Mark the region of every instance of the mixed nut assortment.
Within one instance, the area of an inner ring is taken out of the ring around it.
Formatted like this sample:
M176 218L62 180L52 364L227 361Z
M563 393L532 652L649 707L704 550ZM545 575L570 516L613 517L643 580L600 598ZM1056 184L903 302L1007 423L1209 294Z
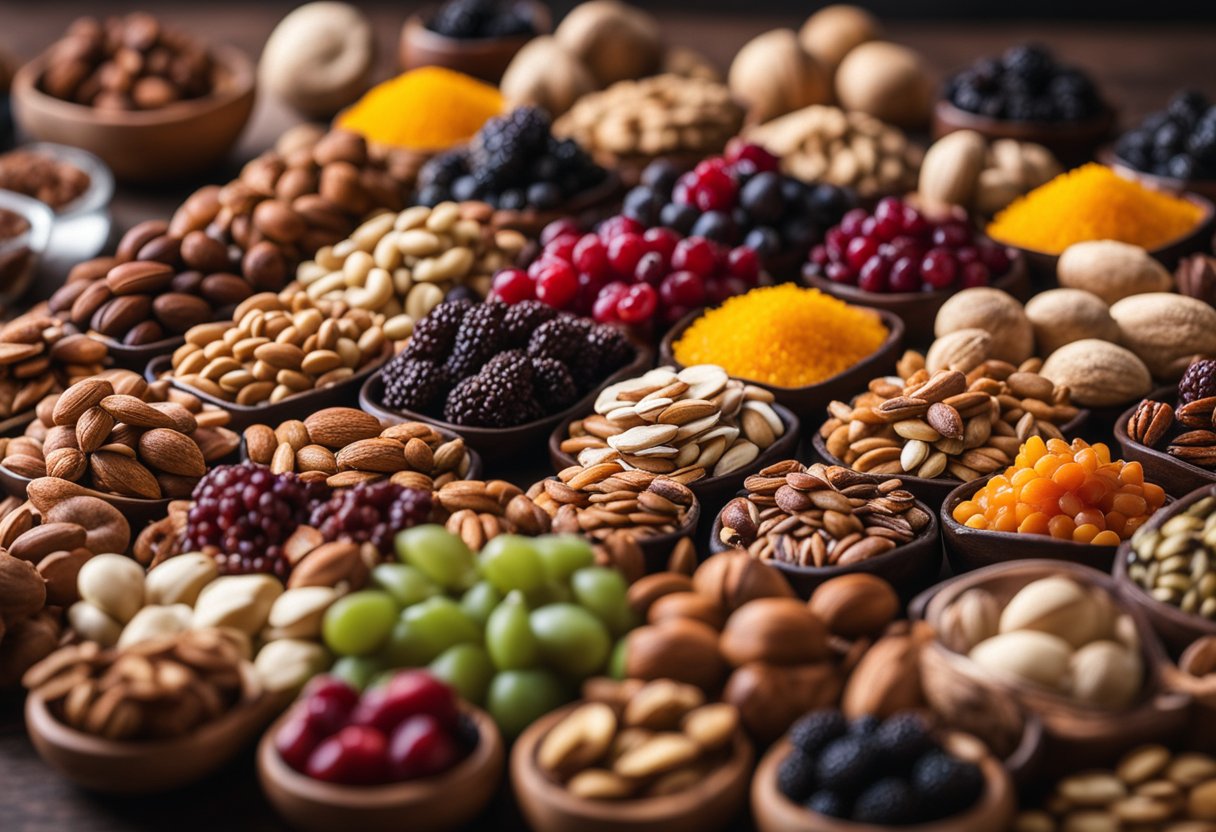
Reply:
M30 312L8 322L0 330L0 419L28 413L47 395L60 392L82 378L101 373L109 350L104 343L83 334L70 334L54 318Z

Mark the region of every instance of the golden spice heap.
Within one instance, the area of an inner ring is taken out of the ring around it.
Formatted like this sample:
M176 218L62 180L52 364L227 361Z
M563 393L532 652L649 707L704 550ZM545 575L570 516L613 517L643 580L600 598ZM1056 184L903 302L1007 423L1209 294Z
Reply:
M1110 168L1091 163L1063 174L1015 201L997 215L987 229L989 236L1004 243L1057 255L1074 243L1092 240L1114 240L1154 249L1178 239L1194 229L1202 218L1203 210L1194 203L1155 191L1117 175Z
M853 306L816 290L790 284L756 289L733 298L698 318L674 344L674 356L682 365L718 364L732 376L784 387L798 387L818 383L845 370L877 350L889 333L879 317L869 310Z

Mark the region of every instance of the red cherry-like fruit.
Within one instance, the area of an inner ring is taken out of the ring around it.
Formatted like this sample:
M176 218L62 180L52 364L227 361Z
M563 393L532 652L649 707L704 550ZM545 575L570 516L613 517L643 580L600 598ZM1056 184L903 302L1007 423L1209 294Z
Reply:
M578 241L572 252L572 261L579 272L599 277L608 276L608 264L606 248L601 239L594 234L586 234Z
M760 258L754 249L741 246L730 250L727 259L726 267L732 276L737 277L750 285L756 285L760 274Z
M705 289L704 282L701 277L691 271L678 271L670 274L662 282L660 289L660 296L667 307L677 306L693 308L703 305L705 300Z
M300 712L320 738L331 735L346 725L359 701L359 695L352 687L340 680L330 676L323 676L313 680L304 692L299 705Z
M618 304L628 291L629 285L621 281L614 281L604 286L599 292L593 305L592 314L595 320L600 323L615 323L620 321L617 311Z
M692 237L680 241L674 249L671 260L671 268L675 271L686 270L694 272L704 279L712 276L717 269L717 257L712 243L704 238Z
M434 775L450 769L459 758L460 752L450 733L432 716L423 714L409 718L394 731L389 741L388 756L391 776L396 780L406 780Z
M540 237L540 242L542 246L547 246L552 242L560 237L570 235L576 236L580 234L580 230L577 222L573 218L567 217L550 222L542 229Z
M315 727L301 710L286 720L275 735L274 744L277 751L287 765L296 770L302 772L306 770L309 758L316 747L325 737Z
M386 782L388 771L387 742L383 733L375 728L363 725L349 725L333 736L322 741L313 751L308 760L305 772L313 778L327 782L354 785L367 785Z
M612 238L607 244L607 259L612 270L619 278L631 278L634 274L639 261L646 252L645 245L640 234L626 232Z
M572 302L578 290L577 274L571 264L553 259L540 269L536 277L536 298L555 309L562 309Z
M639 283L631 286L624 296L619 301L617 305L617 315L622 322L628 324L639 324L649 321L657 308L658 298L656 291L652 286L646 283Z
M524 270L516 268L506 268L498 271L493 278L492 289L494 295L509 304L515 304L535 297L535 289L533 281L529 278Z

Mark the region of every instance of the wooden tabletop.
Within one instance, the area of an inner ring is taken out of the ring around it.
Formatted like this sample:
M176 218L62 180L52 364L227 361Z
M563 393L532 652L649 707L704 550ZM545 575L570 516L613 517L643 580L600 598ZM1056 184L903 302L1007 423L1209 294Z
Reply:
M1173 90L1188 84L1216 96L1211 46L1216 33L1214 25L973 23L891 24L890 37L921 50L939 75L1020 41L1036 40L1056 49L1061 56L1090 70L1128 123L1163 105ZM89 794L60 779L38 758L25 736L18 696L0 697L0 830L7 832L125 832L129 830L268 830L285 828L261 798L250 752L230 765L226 771L188 789L156 798L120 799ZM177 4L156 10L164 19L209 40L233 43L256 56L274 24L294 2L227 2ZM801 20L678 13L663 13L664 29L672 43L699 48L723 69L745 39L775 26L797 26ZM126 5L108 2L64 2L0 9L0 49L27 59L57 37L77 15L126 9ZM204 181L226 181L242 161L267 148L296 119L276 102L263 97L229 167L210 174ZM196 182L136 191L121 189L113 202L119 231L145 218L166 217ZM391 72L399 27L408 12L408 4L372 10L381 47L383 74ZM491 808L480 828L519 828L509 800L502 798Z

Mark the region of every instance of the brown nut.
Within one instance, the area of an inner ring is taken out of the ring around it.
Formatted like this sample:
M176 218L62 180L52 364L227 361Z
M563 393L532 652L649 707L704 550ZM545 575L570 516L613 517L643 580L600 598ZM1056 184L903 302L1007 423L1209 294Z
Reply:
M707 692L715 691L720 684L726 669L718 648L718 633L701 622L688 619L670 619L659 624L634 629L627 637L626 652L626 676L649 680L666 678L694 685Z
M778 570L757 560L745 552L724 552L711 556L699 566L693 576L692 584L695 591L718 602L722 608L729 613L757 598L777 597L794 598L794 592Z
M899 612L900 606L899 598L890 584L878 577L867 573L853 573L832 578L816 588L808 602L808 608L824 622L830 632L849 639L880 634Z
M692 591L692 579L682 574L670 572L661 572L643 577L631 585L628 591L628 601L631 608L639 617L646 618L653 603L667 595Z
M717 630L721 630L726 620L724 612L716 602L696 592L675 592L661 597L650 604L647 617L649 623L656 624L671 618L686 618L700 621Z
M751 662L764 662L784 665L803 664L825 658L828 654L827 630L823 622L799 600L786 598L763 598L749 602L731 614L722 632L720 647L723 656L735 667Z

